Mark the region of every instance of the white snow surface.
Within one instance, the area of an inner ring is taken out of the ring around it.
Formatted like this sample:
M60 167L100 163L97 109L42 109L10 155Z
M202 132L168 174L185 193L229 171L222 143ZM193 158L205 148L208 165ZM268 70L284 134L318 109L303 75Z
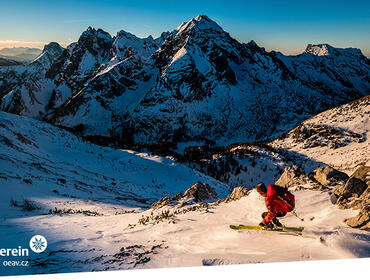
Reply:
M197 181L207 183L215 188L220 197L224 197L229 193L226 185L167 158L131 151L115 150L90 144L63 130L35 120L0 112L0 177L2 192L0 199L1 240L10 247L28 242L31 235L42 234L48 239L48 247L45 253L38 255L31 253L29 269L15 271L0 267L0 274L23 273L41 273L168 267L309 260L369 257L370 233L348 227L342 220L356 215L359 211L339 209L329 201L328 193L309 190L309 185L301 191L293 191L296 197L297 213L304 220L303 222L290 213L280 221L287 226L301 226L306 227L302 235L288 233L253 231L236 231L229 229L229 224L258 224L265 209L263 198L254 190L239 201L218 205L210 204L208 211L203 208L185 213L179 213L156 224L138 224L139 219L146 216L155 216L167 210L171 213L176 210L191 209L192 205L179 208L167 206L156 210L144 210L148 203L167 195L171 196L184 190ZM21 210L25 199L38 208L32 211ZM64 214L50 214L49 210L70 211Z
M348 142L343 147L333 148L327 146L305 147L310 138L303 142L298 142L294 141L293 134L296 129L291 130L284 139L277 139L272 142L272 147L282 148L299 155L302 155L308 159L306 169L307 173L311 171L319 165L327 164L344 172L350 175L354 172L359 165L364 164L370 166L370 96L368 96L349 103L323 112L301 123L306 126L316 125L335 129L344 133L341 136L329 135L333 139L337 138L340 142L344 139L343 135L354 133L361 136L360 140L355 138L353 139L349 138ZM318 141L323 140L319 136Z

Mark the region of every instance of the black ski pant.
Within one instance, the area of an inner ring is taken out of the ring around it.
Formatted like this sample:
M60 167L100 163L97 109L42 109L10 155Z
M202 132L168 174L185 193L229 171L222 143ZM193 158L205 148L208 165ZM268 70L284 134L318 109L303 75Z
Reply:
M278 212L276 213L275 214L275 218L274 219L279 217L283 217L287 214L286 213ZM265 213L261 213L263 214L261 215L263 219L267 216L268 212L263 212Z

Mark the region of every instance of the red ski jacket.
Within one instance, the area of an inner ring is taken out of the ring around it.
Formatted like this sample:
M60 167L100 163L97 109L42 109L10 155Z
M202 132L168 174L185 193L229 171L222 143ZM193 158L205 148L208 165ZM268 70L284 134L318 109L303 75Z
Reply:
M263 219L262 224L266 224L273 220L277 213L281 213L281 215L285 215L287 212L291 212L295 206L295 202L294 195L290 193L287 189L276 185L270 184L267 188L267 192L263 195L265 198L265 202L268 212L267 216Z

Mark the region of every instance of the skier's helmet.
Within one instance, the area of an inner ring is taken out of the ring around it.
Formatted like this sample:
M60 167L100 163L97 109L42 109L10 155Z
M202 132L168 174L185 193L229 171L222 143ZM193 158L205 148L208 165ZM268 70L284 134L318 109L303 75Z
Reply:
M267 191L267 189L264 183L260 182L262 183L258 183L256 187L257 192L262 195L266 193Z

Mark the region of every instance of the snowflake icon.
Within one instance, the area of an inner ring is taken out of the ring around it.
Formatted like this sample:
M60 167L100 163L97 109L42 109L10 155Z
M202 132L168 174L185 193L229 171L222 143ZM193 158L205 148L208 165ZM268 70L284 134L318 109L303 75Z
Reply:
M41 235L36 235L32 237L29 244L32 251L36 253L40 253L44 252L47 247L47 241L45 237Z

